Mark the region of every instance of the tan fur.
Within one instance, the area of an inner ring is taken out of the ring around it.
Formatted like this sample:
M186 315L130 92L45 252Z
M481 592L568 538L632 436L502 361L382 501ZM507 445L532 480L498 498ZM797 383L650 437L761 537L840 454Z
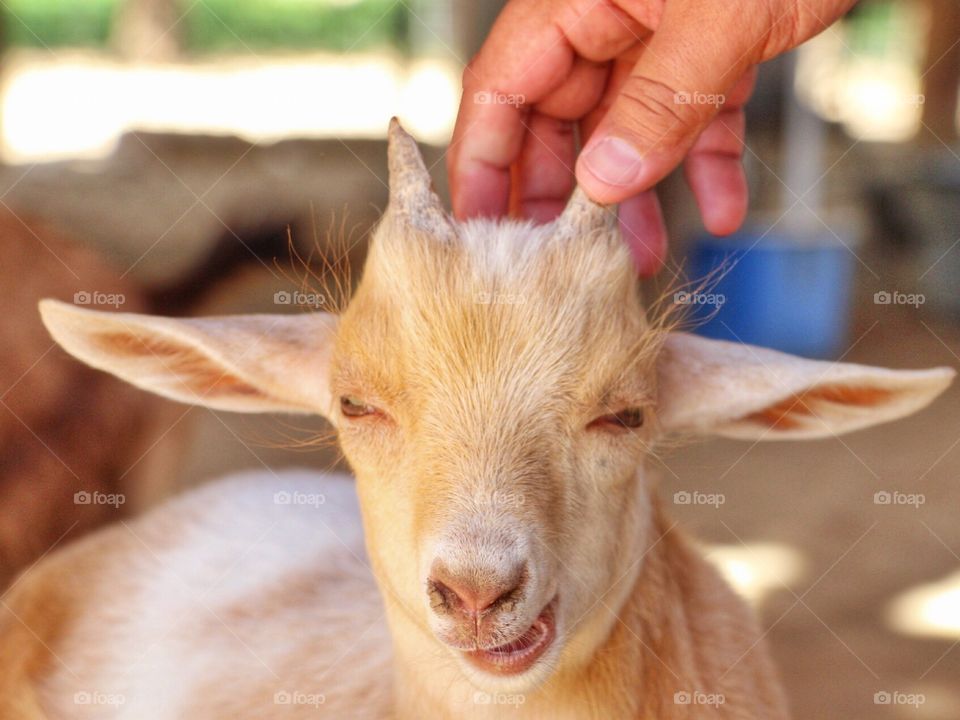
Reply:
M249 476L193 492L126 527L115 528L49 561L23 579L7 608L40 629L29 633L8 616L0 632L0 698L26 717L114 717L134 720L317 717L627 719L721 718L778 720L788 713L752 613L665 518L645 462L662 437L672 432L713 432L744 437L819 437L902 416L930 402L952 379L952 370L900 371L805 361L769 351L668 333L646 318L631 266L608 209L591 204L578 190L564 215L552 225L481 221L454 224L439 207L411 138L391 126L392 201L374 240L361 285L339 321L316 313L286 323L270 317L185 321L85 313L55 303L42 306L45 320L58 341L84 360L170 397L227 409L321 411L334 422L357 479L358 506L336 477ZM557 638L531 668L508 677L479 670L460 652L506 645L535 626L545 608L553 608ZM431 574L440 566L447 581L510 592L476 616L452 613L431 594ZM77 688L114 688L128 702L117 713L69 705ZM173 350L154 354L122 339L100 346L93 340L105 331L159 339ZM282 688L324 694L320 705L278 705L272 700ZM289 489L329 500L314 510L269 501ZM642 409L644 424L630 430L596 420L634 408ZM238 393L216 383L217 373L244 379ZM159 648L153 665L138 666L142 647ZM343 396L350 412L363 407L360 418L335 409ZM361 510L366 554L359 539Z

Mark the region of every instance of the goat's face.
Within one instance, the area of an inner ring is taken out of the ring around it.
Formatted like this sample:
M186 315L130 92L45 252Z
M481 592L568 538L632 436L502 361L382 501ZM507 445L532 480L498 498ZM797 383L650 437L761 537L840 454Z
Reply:
M660 335L647 327L626 248L604 220L573 238L562 223L540 227L480 221L440 228L438 235L405 222L390 210L376 237L362 282L341 322L332 363L331 389L340 406L339 432L345 452L358 475L371 555L386 592L461 658L471 673L534 679L549 667L574 629L588 627L598 639L615 618L603 609L604 595L629 588L635 558L617 549L635 544L648 512L639 469L655 423L653 366ZM607 210L585 206L571 211L603 215ZM589 643L577 643L580 652L590 652Z
M164 396L228 411L323 412L338 428L344 449L357 473L371 560L393 618L405 619L432 636L430 647L446 659L452 653L475 682L519 688L541 681L557 664L575 665L593 652L608 634L655 537L642 459L658 433L715 434L751 439L802 439L833 435L906 415L926 405L950 383L953 370L904 371L802 360L773 351L661 331L646 324L627 253L618 240L611 211L594 205L578 192L557 222L544 226L478 221L455 225L440 207L413 141L394 124L390 140L391 202L371 248L363 280L342 319L322 313L178 320L82 310L48 300L41 305L44 320L56 340L80 359Z

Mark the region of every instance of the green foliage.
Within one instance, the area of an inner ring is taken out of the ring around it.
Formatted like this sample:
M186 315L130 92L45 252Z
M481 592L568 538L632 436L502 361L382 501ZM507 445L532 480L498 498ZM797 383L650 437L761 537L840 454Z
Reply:
M102 46L107 42L117 0L4 0L4 23L8 42L14 46L46 47L81 46Z
M357 0L351 3L340 0L198 0L179 0L186 14L180 24L187 52L199 54L220 51L264 50L289 48L346 51L388 45L404 47L407 22L406 6L396 0ZM35 47L106 46L120 0L4 0L6 32L10 45Z
M202 0L190 15L187 25L187 43L189 49L199 52L222 50L284 48L317 48L344 51L391 44L402 29L405 7L395 0L364 0L352 4L310 1L272 0Z

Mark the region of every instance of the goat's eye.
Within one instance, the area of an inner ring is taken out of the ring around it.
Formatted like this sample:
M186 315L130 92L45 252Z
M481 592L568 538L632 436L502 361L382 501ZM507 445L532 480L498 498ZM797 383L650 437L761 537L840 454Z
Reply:
M619 412L601 416L592 421L587 428L633 429L640 428L644 422L644 413L642 408L628 408Z
M344 416L355 418L379 414L380 410L352 396L341 396L340 401L341 411Z

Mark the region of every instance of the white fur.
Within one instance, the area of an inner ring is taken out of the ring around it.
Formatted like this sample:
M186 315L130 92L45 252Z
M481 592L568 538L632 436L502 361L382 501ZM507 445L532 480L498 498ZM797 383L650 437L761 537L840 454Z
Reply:
M366 706L350 687L364 680L338 677L338 662L350 668L352 658L362 658L370 677L389 675L389 638L378 592L367 567L356 496L350 477L298 471L241 473L204 486L125 526L111 529L113 545L123 544L127 551L107 559L98 574L102 582L91 585L90 603L101 603L104 611L80 615L57 653L65 665L47 681L45 694L56 717L103 717L104 706L75 704L76 692L122 697L115 720L169 720L198 717L190 711L211 687L219 686L240 703L254 708L263 703L250 690L263 683L274 691L324 696L323 709L340 717L373 717L382 712L383 694L370 695ZM315 605L267 614L254 610L263 597L288 586L291 577L315 579ZM308 667L289 668L290 644L315 646ZM319 506L274 503L277 492L325 499ZM328 584L349 576L351 597L341 597ZM237 619L235 609L247 606L255 613L255 628ZM90 647L111 648L99 663L90 663ZM119 595L123 606L138 612L116 613ZM97 597L104 592L117 592L117 597Z

